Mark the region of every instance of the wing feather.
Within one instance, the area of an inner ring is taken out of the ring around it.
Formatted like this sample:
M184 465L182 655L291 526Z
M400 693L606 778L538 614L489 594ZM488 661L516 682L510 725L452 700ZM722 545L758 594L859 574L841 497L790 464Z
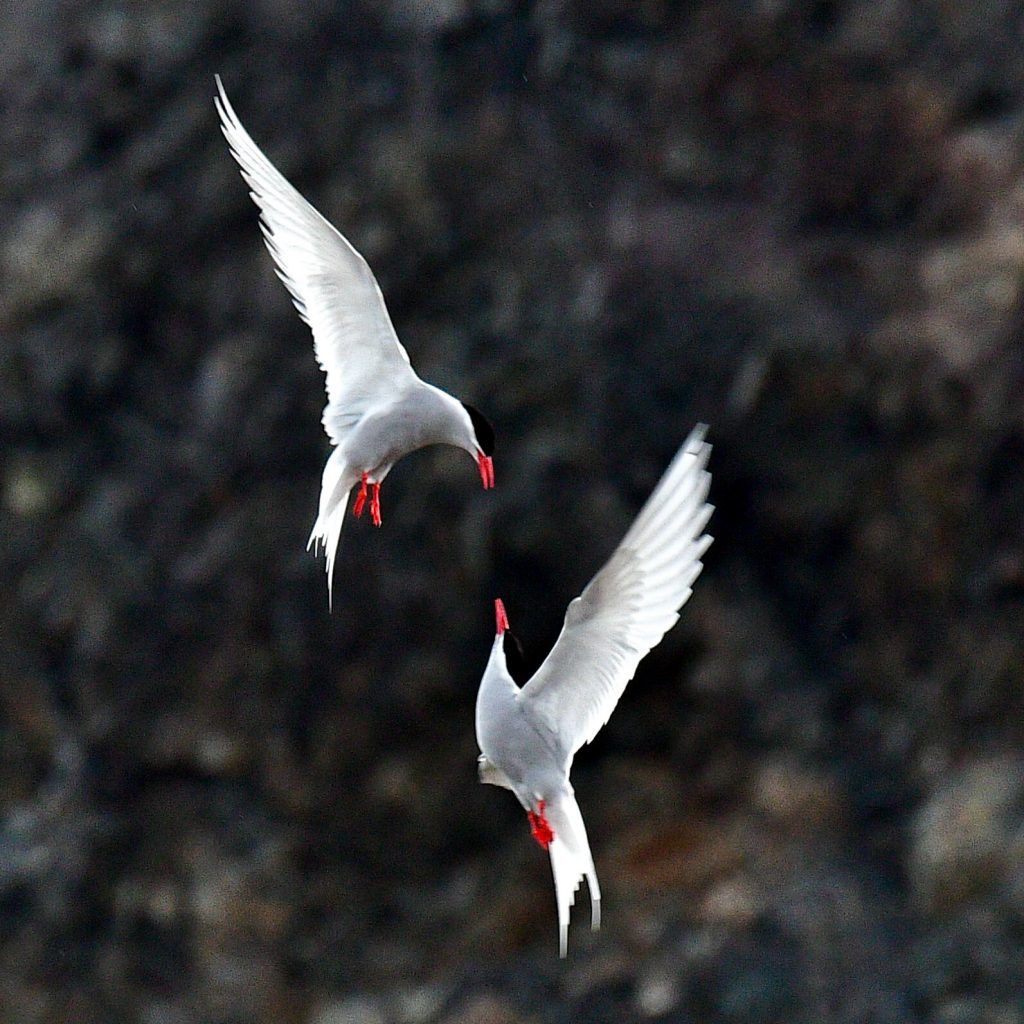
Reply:
M230 103L218 75L215 102L225 137L260 212L260 227L279 276L289 292L301 318L312 328L317 361L325 372L329 403L324 414L324 427L336 444L341 438L336 418L363 409L370 403L418 379L395 332L378 285L367 263L347 240L284 178L249 136Z
M609 718L641 660L678 620L678 611L690 595L712 537L703 533L713 509L707 502L711 475L705 470L711 447L704 440L706 428L699 425L685 442L611 558L567 609L562 631L546 660L518 697L555 732L568 756L593 739Z

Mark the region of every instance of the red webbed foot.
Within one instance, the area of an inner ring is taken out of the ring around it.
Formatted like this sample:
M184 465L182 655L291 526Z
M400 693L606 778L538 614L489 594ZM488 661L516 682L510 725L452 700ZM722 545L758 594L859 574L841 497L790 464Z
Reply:
M554 838L554 834L547 819L544 814L545 803L542 799L538 804L538 812L527 811L527 814L533 837L542 848L547 850L551 842Z
M368 473L363 472L361 476L361 486L353 506L353 513L355 517L362 517L368 494Z
M380 483L373 483L373 493L371 499L371 517L375 526L380 527L382 522L380 503Z

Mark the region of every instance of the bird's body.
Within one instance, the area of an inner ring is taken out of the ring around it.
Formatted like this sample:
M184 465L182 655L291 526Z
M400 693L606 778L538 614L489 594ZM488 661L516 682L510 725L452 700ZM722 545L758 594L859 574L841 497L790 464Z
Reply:
M401 456L433 443L460 447L476 458L484 488L493 487L493 430L479 411L418 378L396 335L379 288L368 265L350 243L295 190L254 143L233 110L218 75L216 104L225 136L260 211L260 226L278 272L301 316L313 331L316 358L325 372L328 401L321 421L335 449L324 468L318 516L310 538L310 546L324 545L330 593L334 563L349 491L358 483L361 487L353 511L360 515L372 487L371 512L374 523L380 526L379 486Z
M345 439L339 442L338 449L348 464L366 467L371 479L382 482L395 463L403 456L426 446L448 443L453 433L453 426L465 413L462 404L441 390L418 380L399 390L385 403L380 403L357 419L347 432L336 430Z
M706 502L710 478L704 468L711 448L704 441L704 428L699 426L685 443L614 554L567 610L562 632L544 663L521 689L508 670L510 634L503 603L496 601L496 636L478 693L476 713L480 781L512 790L527 814L534 837L550 854L558 908L561 956L566 953L569 910L581 879L587 878L592 904L592 926L600 922L600 892L583 820L569 778L573 757L604 725L643 658L674 623L702 566L701 559L712 539L703 533L713 508Z
M520 699L521 690L508 675L495 664L483 677L477 700L476 727L478 741L487 763L496 774L490 781L513 791L526 811L535 809L529 795L549 801L567 777L572 755L561 746L556 735L545 721L538 719L530 703ZM486 771L481 760L481 775Z

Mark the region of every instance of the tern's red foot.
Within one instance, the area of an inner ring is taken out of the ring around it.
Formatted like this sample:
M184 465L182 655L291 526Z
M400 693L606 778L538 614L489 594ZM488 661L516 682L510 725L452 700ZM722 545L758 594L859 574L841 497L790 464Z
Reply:
M360 517L363 513L368 494L367 486L368 480L368 474L363 472L361 478L361 486L353 506L353 513L355 517Z
M372 485L373 489L371 500L371 517L375 526L380 527L382 522L380 503L380 483L375 483Z
M545 801L538 801L538 812L526 811L533 836L536 841L546 851L554 838L554 834L544 813L545 807Z

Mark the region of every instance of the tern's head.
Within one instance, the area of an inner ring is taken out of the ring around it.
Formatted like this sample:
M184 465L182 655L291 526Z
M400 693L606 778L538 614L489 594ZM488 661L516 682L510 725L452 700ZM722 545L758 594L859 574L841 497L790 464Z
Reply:
M477 460L484 489L494 488L494 472L492 459L495 438L493 428L487 419L475 408L465 403L461 403L467 415L468 436L465 447Z
M499 654L509 675L519 686L525 682L528 674L523 648L517 636L512 633L503 602L500 598L495 600L496 632L492 657Z

